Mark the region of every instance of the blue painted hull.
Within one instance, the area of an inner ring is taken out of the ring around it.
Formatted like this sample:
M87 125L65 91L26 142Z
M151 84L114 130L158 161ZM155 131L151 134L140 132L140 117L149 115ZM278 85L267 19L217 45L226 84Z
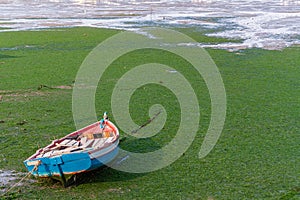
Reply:
M65 154L60 156L49 158L39 158L31 160L25 160L24 163L28 171L33 173L32 174L37 177L50 177L66 175L72 175L92 170L96 169L110 162L117 156L118 152L118 146L110 152L97 158L91 158L89 153L79 153ZM38 164L37 168L34 171L34 167Z
M67 153L55 156L47 157L39 157L43 149L38 150L36 154L24 161L27 170L37 177L46 177L58 179L62 181L65 186L67 179L71 177L76 174L93 170L105 165L113 160L117 156L118 152L118 147L119 141L118 134L118 130L114 127L116 131L117 136L115 140L107 145L101 148L91 148L77 152ZM67 135L71 136L83 134L79 131ZM52 147L56 144L54 140L48 147ZM89 126L94 129L98 124L97 123ZM86 127L83 132L90 129ZM60 140L63 141L64 137Z

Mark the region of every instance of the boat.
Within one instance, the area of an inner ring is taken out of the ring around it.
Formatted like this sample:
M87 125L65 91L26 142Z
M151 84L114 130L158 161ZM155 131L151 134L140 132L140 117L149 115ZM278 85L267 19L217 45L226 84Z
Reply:
M74 132L71 133L59 139L52 141L52 143L45 147L37 150L34 154L24 161L25 166L30 173L36 177L51 178L61 181L64 186L69 185L69 181L73 181L70 179L78 174L96 169L107 164L113 160L118 155L119 133L118 128L108 119L106 113L103 119Z

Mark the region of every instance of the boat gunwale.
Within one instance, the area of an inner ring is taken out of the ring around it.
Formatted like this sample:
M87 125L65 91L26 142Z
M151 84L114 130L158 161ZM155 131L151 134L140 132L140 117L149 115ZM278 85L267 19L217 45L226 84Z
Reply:
M23 162L26 162L32 160L36 160L41 159L36 157L43 151L43 150L48 148L49 149L55 146L56 146L57 143L60 143L64 140L70 137L73 137L79 135L88 130L92 128L100 125L100 122L98 121L94 123L75 131L70 133L63 137L59 139L54 140L48 145L44 147L39 149L32 155ZM104 122L111 128L112 128L115 133L114 139L108 144L106 144L102 147L100 148L96 148L89 151L85 151L84 153L86 153L91 154L100 150L103 150L116 142L120 143L119 142L119 131L118 129L111 121L107 120ZM68 155L66 154L62 154L53 157L58 157L62 155ZM68 154L72 154L77 153L79 152L71 152ZM109 150L106 154L110 152ZM116 148L118 145L117 143ZM47 157L50 158L52 158L51 157Z

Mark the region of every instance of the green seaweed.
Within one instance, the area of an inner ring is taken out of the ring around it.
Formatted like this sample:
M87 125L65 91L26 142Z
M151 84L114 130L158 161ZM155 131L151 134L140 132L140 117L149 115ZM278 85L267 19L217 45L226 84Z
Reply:
M193 71L185 61L167 52L149 49L133 52L116 60L104 74L98 86L96 96L96 109L99 116L105 111L111 111L110 98L111 89L122 74L134 66L154 61L175 67L180 72L186 74L193 86L202 93L197 93L201 113L200 128L193 143L183 156L169 166L155 172L140 174L125 173L106 167L81 175L78 184L64 189L58 182L37 180L33 183L27 180L2 198L41 199L159 199L286 199L299 197L299 154L299 104L300 48L293 47L278 51L271 51L259 49L250 49L238 52L230 52L223 50L207 49L219 69L223 79L227 95L227 114L226 121L221 137L212 152L202 160L198 159L198 153L209 124L210 116L210 99L205 83L202 79L194 75ZM0 169L12 169L26 173L23 161L39 148L48 144L53 140L75 130L72 113L72 90L68 89L54 88L58 86L72 86L77 72L84 59L92 49L102 41L119 32L115 30L87 28L53 29L36 31L0 32L0 122ZM131 106L138 109L132 109L132 118L136 123L143 124L149 119L148 112L150 106L157 103L162 103L170 114L162 134L147 139L138 140L121 132L121 136L127 139L122 142L121 147L130 151L143 152L153 151L167 144L174 136L180 115L179 105L173 94L164 88L149 84L138 89L132 97ZM189 29L180 30L202 43L220 42Z

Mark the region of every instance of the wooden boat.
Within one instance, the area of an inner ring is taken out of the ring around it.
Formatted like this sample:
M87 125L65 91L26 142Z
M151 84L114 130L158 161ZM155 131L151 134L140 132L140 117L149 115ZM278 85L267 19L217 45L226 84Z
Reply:
M38 150L34 154L24 161L25 166L31 174L37 177L48 177L60 180L64 186L68 185L68 181L75 175L80 173L89 171L100 167L112 161L118 155L119 132L116 126L112 122L107 119L103 119L79 130L69 134L61 139L55 140L47 146Z

